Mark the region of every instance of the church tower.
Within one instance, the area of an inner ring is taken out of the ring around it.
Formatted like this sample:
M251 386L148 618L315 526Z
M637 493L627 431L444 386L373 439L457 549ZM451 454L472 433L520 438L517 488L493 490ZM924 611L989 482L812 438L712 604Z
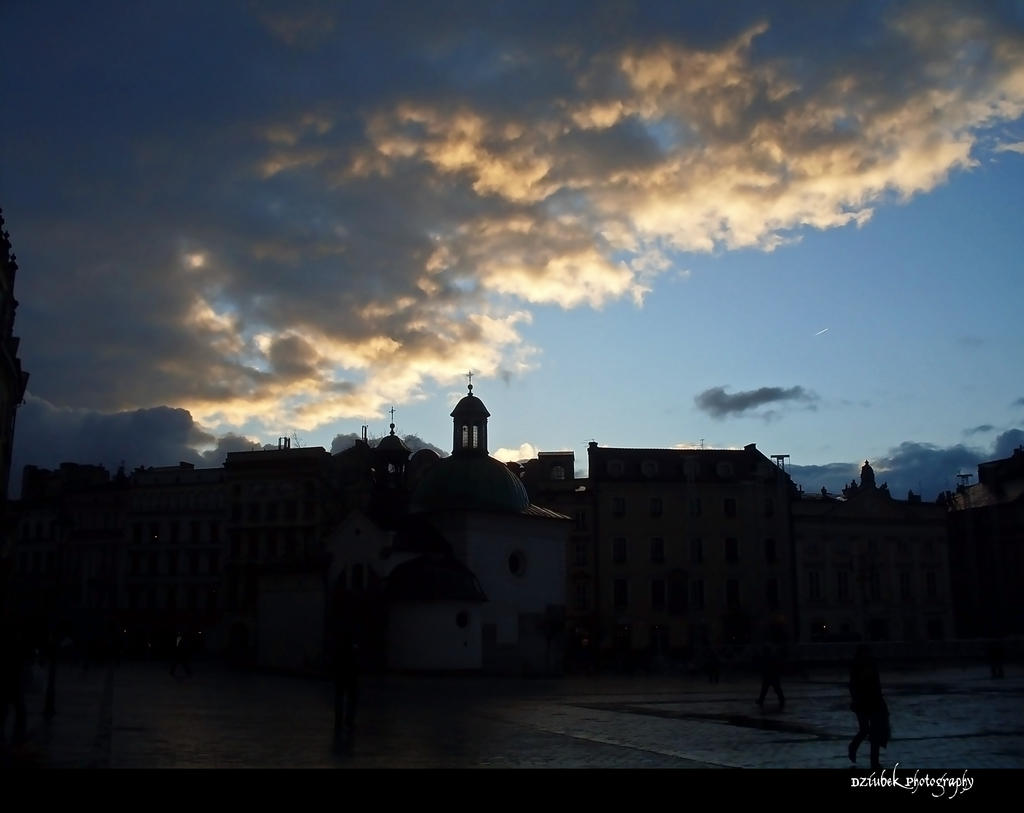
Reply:
M487 419L491 416L482 401L473 394L472 373L469 373L470 381L468 388L468 395L462 398L450 415L454 419L453 436L453 456L487 456Z

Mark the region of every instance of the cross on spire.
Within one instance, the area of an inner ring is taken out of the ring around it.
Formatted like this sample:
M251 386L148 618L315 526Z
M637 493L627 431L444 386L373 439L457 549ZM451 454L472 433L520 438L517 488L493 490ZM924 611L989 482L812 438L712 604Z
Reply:
M467 371L468 384L468 388L471 393L473 388L472 379L473 375L472 370Z
M393 406L390 410L391 421L393 424L394 420L394 418L395 410Z

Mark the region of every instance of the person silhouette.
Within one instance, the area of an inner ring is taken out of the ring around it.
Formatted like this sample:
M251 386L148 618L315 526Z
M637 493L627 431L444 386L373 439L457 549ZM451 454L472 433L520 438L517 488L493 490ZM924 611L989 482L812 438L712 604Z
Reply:
M27 736L27 717L25 697L25 669L28 662L27 654L28 648L25 643L24 636L11 625L5 625L0 632L0 742L6 739L6 723L9 706L14 710L14 723L11 742L16 745L23 743Z
M760 693L755 703L763 708L764 701L770 687L774 689L779 701L779 710L785 707L785 697L781 687L781 664L778 654L773 646L767 644L763 647L760 658L761 675L762 679Z
M870 741L871 769L880 769L879 752L881 747L886 747L890 736L889 711L882 692L878 670L868 645L859 645L850 668L849 687L851 698L851 710L855 713L858 724L858 730L848 746L848 755L851 762L856 764L856 756L859 747L866 737Z
M175 637L174 654L170 674L176 677L176 671L179 665L183 667L187 676L191 676L189 642L185 634L179 631Z
M350 618L341 617L336 630L334 660L335 693L334 710L334 734L336 747L344 747L351 743L358 695L358 665L355 638Z

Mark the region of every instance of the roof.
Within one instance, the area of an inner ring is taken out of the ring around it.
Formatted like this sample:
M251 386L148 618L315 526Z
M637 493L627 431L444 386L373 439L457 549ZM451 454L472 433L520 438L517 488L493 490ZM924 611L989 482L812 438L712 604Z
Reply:
M411 507L413 513L446 510L473 510L509 513L521 513L530 507L529 497L520 479L502 463L486 455L472 456L455 455L440 460L424 473L412 496Z

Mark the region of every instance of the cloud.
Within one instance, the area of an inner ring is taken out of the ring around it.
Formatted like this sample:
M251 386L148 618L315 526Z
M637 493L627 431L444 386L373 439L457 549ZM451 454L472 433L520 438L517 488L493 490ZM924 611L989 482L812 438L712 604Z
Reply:
M925 499L933 500L945 491L956 489L958 473L970 473L976 476L978 463L1010 457L1015 449L1024 443L1024 430L1012 429L999 435L989 448L971 447L960 444L944 447L933 444L909 441L901 443L879 458L870 460L879 484L886 483L893 498L904 499L911 490ZM853 480L859 480L862 461L855 463L836 463L820 466L790 466L788 470L793 480L809 493L818 492L823 485L830 493L838 493Z
M985 433L993 431L994 427L989 424L983 424L964 430L964 434L968 436Z
M201 467L216 467L222 465L228 452L253 449L256 441L234 434L216 437L199 426L186 410L163 406L116 413L56 407L41 399L29 396L18 412L15 444L12 456L10 496L19 495L23 467L28 464L52 469L64 462L103 465L113 473L122 464L128 472L139 466L160 466L188 462Z
M695 402L698 408L713 417L721 419L731 415L739 415L767 404L790 402L803 403L812 408L818 400L817 396L800 386L795 386L790 388L764 387L755 390L743 391L732 394L727 394L724 387L713 387L695 396ZM765 415L775 415L773 410Z
M1011 457L1015 450L1024 446L1024 431L1017 429L1011 429L999 435L994 442L993 451L993 459L999 459Z
M442 457L448 456L448 452L426 441L414 434L401 435L400 437L412 454L422 449L430 449ZM330 450L331 454L336 454L353 446L362 437L354 433L336 435L332 442ZM381 438L369 434L368 439L371 446L375 446Z
M5 110L20 126L0 131L0 151L20 159L5 170L5 196L21 263L18 327L33 394L56 406L112 413L176 404L213 432L285 425L308 431L342 420L381 417L387 404L416 401L472 368L485 378L530 369L538 355L527 339L534 307L599 308L622 299L641 306L684 253L774 249L812 230L865 223L877 207L927 192L977 163L985 132L1024 113L1024 51L1002 5L915 3L786 13L690 4L667 15L646 4L532 4L478 10L465 4L376 4L359 10L314 2L286 12L261 1L244 6L181 3L154 16L148 8L122 10L115 26L104 10L78 11L53 24L35 7L20 11L0 64L30 78L4 94ZM803 389L707 394L703 408L720 417L775 401L814 401Z
M538 456L538 450L532 443L524 442L517 448L499 448L492 453L493 457L502 462L516 462L533 459Z
M1024 154L1024 141L1021 142L1005 143L998 144L994 149L995 152L1005 152L1009 151Z
M1024 397L1016 399L1013 403L1012 406L1024 406Z

